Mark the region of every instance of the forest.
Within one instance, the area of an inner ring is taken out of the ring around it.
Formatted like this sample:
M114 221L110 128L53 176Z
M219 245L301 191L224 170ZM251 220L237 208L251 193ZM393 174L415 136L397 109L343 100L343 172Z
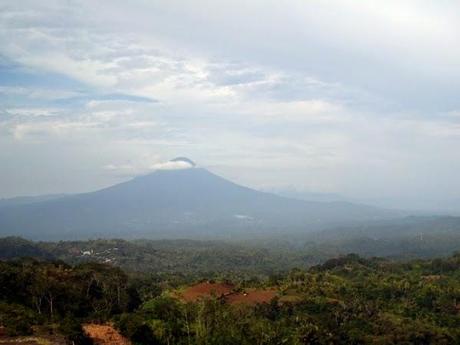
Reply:
M158 274L188 276L196 279L205 278L225 278L258 276L260 278L279 273L285 273L294 268L318 265L331 258L355 253L366 258L376 256L398 261L444 257L451 255L460 248L460 217L408 217L401 220L364 223L351 227L338 227L316 233L291 234L281 234L275 237L266 236L243 239L237 238L231 240L177 239L162 240L140 239L133 240L119 239L93 239L74 241L32 241L17 237L8 237L0 238L0 259L8 260L25 256L43 260L61 260L71 265L90 262L107 263L121 268L126 271Z
M382 258L363 258L353 253L327 260L321 264L296 268L263 277L233 274L231 284L232 293L246 294L250 291L272 291L274 297L262 303L232 303L221 295L212 293L190 300L181 299L181 292L201 281L230 284L229 279L211 280L196 275L160 274L125 271L108 263L83 262L72 265L51 259L16 258L0 262L0 323L2 332L10 336L26 335L35 333L60 334L71 344L92 344L81 327L86 323L111 324L134 344L376 344L460 344L460 253L445 258L421 259L401 262Z

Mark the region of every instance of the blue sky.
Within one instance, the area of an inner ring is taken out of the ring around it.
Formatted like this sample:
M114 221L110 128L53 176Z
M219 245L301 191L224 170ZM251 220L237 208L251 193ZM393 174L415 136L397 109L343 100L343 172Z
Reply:
M7 1L0 6L0 197L48 193L89 191L147 172L175 156L188 156L199 164L235 181L258 188L286 187L317 192L333 192L356 198L401 198L434 200L454 198L460 193L460 97L460 4L456 1L232 1Z

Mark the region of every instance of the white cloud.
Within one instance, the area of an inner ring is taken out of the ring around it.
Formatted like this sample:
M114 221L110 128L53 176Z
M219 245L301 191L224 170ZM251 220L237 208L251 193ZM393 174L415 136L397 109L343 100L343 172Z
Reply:
M183 161L167 161L169 162L157 163L152 165L151 168L153 170L176 170L189 169L194 167L193 165L187 162Z
M26 158L40 157L44 166L54 166L55 155L72 167L61 175L68 176L67 183L78 178L83 189L91 179L83 170L109 177L130 176L156 168L171 167L171 163L160 163L171 157L184 154L244 184L255 185L281 184L287 180L314 189L362 194L404 191L408 193L428 188L426 181L447 181L438 189L446 191L460 156L451 148L459 146L458 99L460 50L456 42L460 30L457 4L406 1L369 2L329 1L318 3L292 0L286 3L246 2L162 2L80 1L68 3L46 0L9 2L0 9L0 60L21 68L21 78L6 76L0 83L0 99L2 103L0 148L14 156L0 156L13 169L21 170ZM0 187L10 188L17 174L10 173ZM80 164L74 163L66 156L76 156ZM103 178L93 178L101 185L107 184ZM56 74L64 79L57 86ZM155 100L143 102L135 96ZM111 98L102 95L126 95ZM439 168L432 168L433 160Z
M46 117L55 116L60 112L60 109L50 108L7 108L6 112L14 116L29 116L38 117L42 116Z

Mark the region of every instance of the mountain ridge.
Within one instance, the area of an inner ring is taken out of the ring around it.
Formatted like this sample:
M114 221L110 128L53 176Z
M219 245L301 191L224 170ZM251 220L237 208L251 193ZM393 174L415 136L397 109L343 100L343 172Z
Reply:
M259 191L233 183L203 168L194 167L186 169L161 170L92 192L72 195L20 205L16 205L0 208L0 235L19 235L34 238L52 238L61 239L95 237L152 237L159 238L233 236L244 233L267 233L279 231L308 231L326 226L357 221L398 217L399 213L373 207L340 202L325 203L304 201L286 198L277 195Z

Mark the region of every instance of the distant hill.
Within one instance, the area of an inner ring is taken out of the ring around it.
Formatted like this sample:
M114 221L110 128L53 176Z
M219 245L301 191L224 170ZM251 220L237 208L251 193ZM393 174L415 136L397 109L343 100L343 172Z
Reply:
M365 236L377 240L382 240L395 238L399 238L405 236L419 237L423 240L423 236L428 236L449 234L460 235L460 217L448 216L410 216L398 219L384 220L351 226L342 226L313 234L310 234L310 238L317 238L323 240L338 240L363 237Z
M331 256L339 254L357 253L366 257L377 256L405 259L422 258L450 255L460 250L460 217L442 216L413 216L400 219L379 221L360 225L340 227L308 234L303 237L306 242L305 250L312 253L317 253L323 256Z
M0 260L6 260L19 258L24 257L30 257L38 259L54 259L54 256L47 250L39 247L36 243L28 241L22 238L18 237L8 237L4 238L0 238Z
M161 170L94 192L75 195L69 195L31 202L12 204L0 207L0 235L19 235L34 239L76 239L100 237L145 238L230 238L240 235L261 234L270 234L286 232L306 232L332 226L364 221L394 218L401 216L399 212L343 202L311 202L292 199L258 191L235 184L202 168L191 167L186 169Z
M184 239L156 240L139 239L129 241L121 239L103 239L76 241L35 242L16 237L0 238L0 260L17 259L24 256L42 260L52 259L61 260L70 264L77 264L90 261L111 264L132 271L159 273L202 274L211 279L216 274L227 274L232 271L245 272L248 276L257 275L267 276L274 273L318 264L328 259L351 253L355 253L365 257L383 257L401 260L447 256L459 251L460 247L460 217L408 217L399 220L375 222L361 227L346 227L299 235L278 235L271 238L234 241L212 240L188 240Z

